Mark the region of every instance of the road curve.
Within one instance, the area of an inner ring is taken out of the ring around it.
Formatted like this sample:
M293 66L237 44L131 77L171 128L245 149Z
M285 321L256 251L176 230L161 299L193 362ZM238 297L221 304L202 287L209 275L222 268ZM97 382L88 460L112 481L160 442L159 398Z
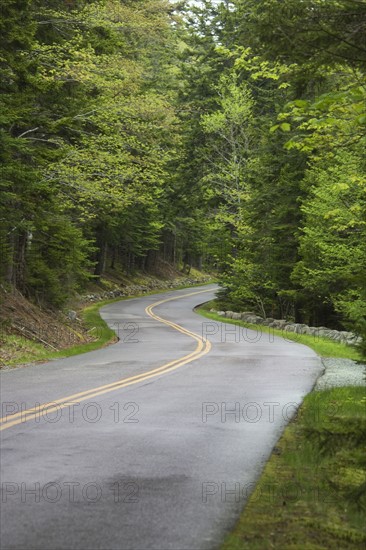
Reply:
M215 286L184 290L118 302L102 308L101 315L121 337L117 344L94 352L41 365L1 373L2 422L1 426L1 549L38 550L192 550L217 548L228 530L232 528L278 437L306 393L310 391L322 369L319 358L307 347L275 337L202 318L192 311L197 304L214 297Z

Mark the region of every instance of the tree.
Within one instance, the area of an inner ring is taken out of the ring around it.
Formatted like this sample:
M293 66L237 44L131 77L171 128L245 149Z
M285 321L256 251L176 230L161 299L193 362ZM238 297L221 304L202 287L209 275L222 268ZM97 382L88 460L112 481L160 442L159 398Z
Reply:
M280 59L286 63L298 63L306 67L308 64L315 65L337 64L342 61L353 66L363 66L366 60L366 50L364 38L366 30L366 10L364 2L357 0L301 0L267 0L259 2L255 0L236 0L239 40L247 42L249 37L250 44L256 52L274 60Z

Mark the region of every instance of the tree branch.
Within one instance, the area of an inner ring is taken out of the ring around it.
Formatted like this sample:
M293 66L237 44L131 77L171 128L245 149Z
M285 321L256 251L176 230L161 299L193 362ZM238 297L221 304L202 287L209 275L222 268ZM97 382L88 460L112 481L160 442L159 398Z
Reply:
M38 127L31 129L24 132L18 136L16 137L21 138L26 135L30 133L38 130L40 128Z

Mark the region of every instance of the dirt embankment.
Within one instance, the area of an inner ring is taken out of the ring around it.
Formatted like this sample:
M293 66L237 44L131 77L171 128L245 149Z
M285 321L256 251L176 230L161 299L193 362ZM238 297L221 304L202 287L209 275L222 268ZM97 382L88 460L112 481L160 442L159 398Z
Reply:
M0 323L0 366L12 360L17 353L24 349L24 345L27 340L37 343L49 351L53 352L77 345L87 343L93 339L88 333L81 320L76 318L72 322L65 314L41 308L32 303L15 290L3 290L1 294ZM18 337L9 340L9 336Z

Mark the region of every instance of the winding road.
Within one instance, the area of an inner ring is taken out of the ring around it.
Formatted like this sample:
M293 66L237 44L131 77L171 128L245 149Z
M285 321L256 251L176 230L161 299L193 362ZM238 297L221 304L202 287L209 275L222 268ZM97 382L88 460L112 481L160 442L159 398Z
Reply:
M304 397L312 388L322 369L319 357L309 348L280 338L203 318L192 311L195 306L214 297L215 285L120 301L103 307L100 314L119 335L119 342L106 348L78 356L1 373L1 549L54 550L196 550L218 548L226 534L233 526L278 438Z

